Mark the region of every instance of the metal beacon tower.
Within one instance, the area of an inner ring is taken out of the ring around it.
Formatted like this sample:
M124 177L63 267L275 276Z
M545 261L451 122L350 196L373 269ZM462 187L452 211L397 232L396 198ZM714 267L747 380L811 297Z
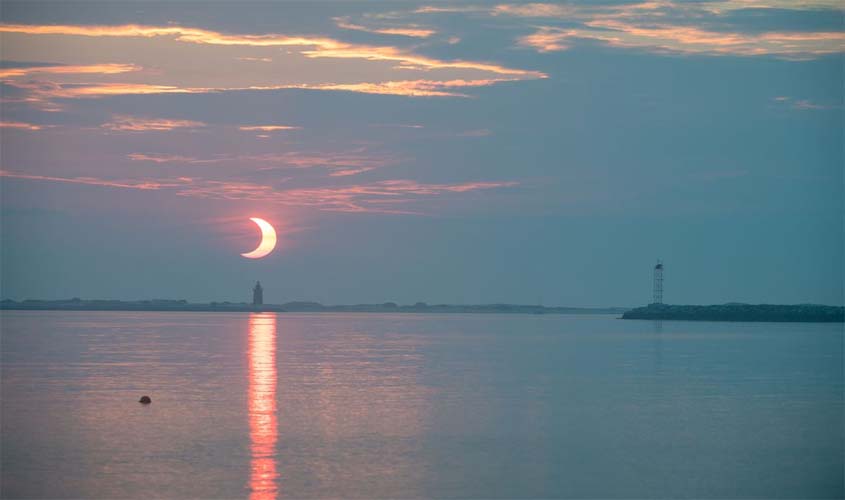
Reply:
M663 271L664 267L661 261L658 259L657 263L654 268L653 273L653 303L658 304L663 304Z

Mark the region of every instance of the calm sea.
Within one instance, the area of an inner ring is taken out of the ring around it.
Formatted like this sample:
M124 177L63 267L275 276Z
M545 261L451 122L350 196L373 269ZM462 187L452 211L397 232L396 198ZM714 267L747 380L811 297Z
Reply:
M147 498L399 497L760 498L841 498L843 488L843 325L624 321L611 316L519 315L305 314L74 312L4 312L2 317L2 497ZM148 407L137 403L142 394L153 398Z

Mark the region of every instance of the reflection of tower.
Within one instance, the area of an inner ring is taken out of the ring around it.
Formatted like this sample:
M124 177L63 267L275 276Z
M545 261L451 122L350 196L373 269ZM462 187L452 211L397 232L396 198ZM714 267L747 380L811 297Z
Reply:
M263 305L263 289L259 281L257 281L255 286L253 290L253 305Z
M653 275L653 303L658 304L663 304L663 264L659 259L654 268Z

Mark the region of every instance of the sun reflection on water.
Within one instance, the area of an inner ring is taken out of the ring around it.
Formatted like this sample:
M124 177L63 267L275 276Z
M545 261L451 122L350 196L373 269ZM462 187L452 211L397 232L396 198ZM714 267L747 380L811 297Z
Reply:
M278 494L278 486L276 481L279 475L276 469L275 452L277 437L276 391L277 381L276 354L276 315L272 313L252 313L249 318L248 364L249 368L248 408L251 448L250 487L252 500L261 500L275 498Z

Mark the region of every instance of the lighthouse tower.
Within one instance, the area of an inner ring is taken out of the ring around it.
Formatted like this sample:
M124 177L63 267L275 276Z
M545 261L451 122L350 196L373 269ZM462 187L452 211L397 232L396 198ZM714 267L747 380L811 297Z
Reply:
M255 286L253 290L253 304L258 306L263 305L263 289L259 281L257 281Z

